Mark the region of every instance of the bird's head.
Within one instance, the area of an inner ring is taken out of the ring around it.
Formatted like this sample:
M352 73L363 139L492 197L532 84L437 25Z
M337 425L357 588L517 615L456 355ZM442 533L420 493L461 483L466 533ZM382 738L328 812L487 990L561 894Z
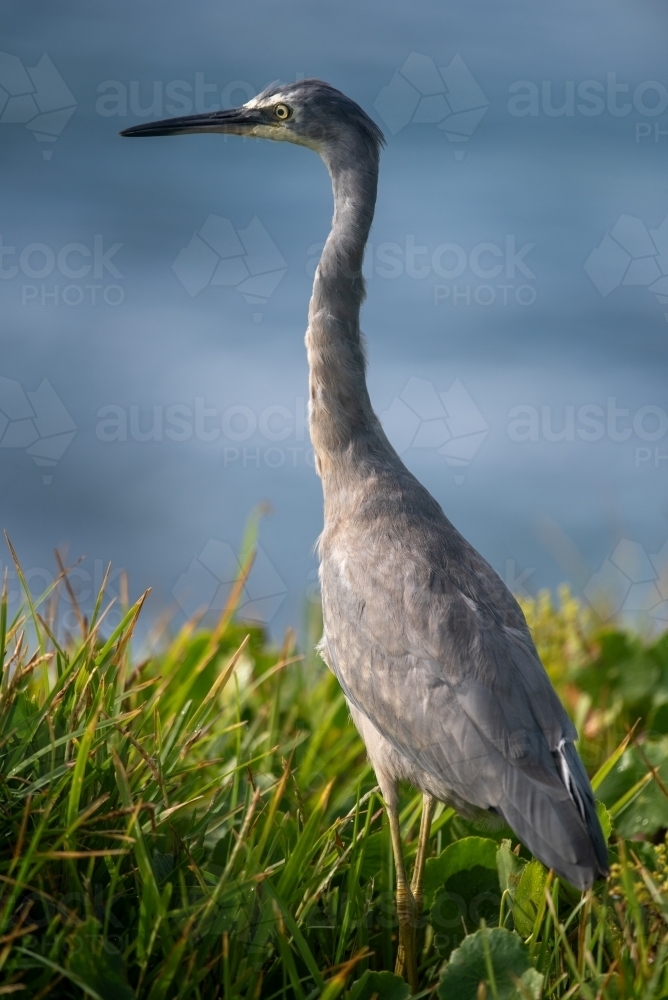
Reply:
M241 107L145 123L122 131L120 135L132 137L157 136L205 132L237 135L291 142L315 149L326 161L334 156L338 159L362 144L376 153L384 141L381 130L354 101L325 82L315 79L308 79L289 84L273 84Z

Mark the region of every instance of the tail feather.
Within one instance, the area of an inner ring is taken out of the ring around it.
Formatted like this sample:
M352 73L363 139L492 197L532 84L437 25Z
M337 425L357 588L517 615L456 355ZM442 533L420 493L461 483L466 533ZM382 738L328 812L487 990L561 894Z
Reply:
M603 877L608 874L608 851L596 810L596 806L591 785L579 756L573 744L567 742L559 747L567 766L570 781L567 787L571 793L578 798L582 810L581 814L588 831L599 867L600 873Z
M508 768L503 780L497 809L508 824L533 854L562 878L581 889L588 889L597 878L608 874L607 849L596 811L594 799L586 773L572 744L564 743L554 755L559 771L553 784L543 782L515 767Z

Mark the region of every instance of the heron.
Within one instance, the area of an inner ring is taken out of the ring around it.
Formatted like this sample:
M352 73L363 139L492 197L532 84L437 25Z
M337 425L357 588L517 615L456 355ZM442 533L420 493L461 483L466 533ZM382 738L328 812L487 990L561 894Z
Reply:
M434 804L441 800L469 818L488 818L507 825L542 863L581 891L608 874L606 842L598 820L592 788L576 748L577 734L543 667L520 606L493 568L462 536L424 486L408 470L389 441L372 407L366 381L366 356L359 315L365 295L362 263L376 202L382 131L357 103L332 86L315 78L288 84L272 84L241 107L149 122L124 130L120 135L141 137L210 132L291 142L318 152L331 176L334 205L332 226L315 273L305 338L309 367L309 427L324 498L324 525L318 544L324 628L319 652L341 685L354 722L366 746L386 808L394 857L399 940L397 971L406 975L413 993L418 989L416 933ZM424 794L414 869L409 883L401 842L398 789L406 781Z

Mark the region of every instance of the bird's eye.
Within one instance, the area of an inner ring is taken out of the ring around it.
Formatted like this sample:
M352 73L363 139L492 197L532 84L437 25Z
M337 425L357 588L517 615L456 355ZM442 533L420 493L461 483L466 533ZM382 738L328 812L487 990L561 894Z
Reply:
M281 121L284 121L290 118L292 113L291 109L285 104L279 102L274 109L275 116Z

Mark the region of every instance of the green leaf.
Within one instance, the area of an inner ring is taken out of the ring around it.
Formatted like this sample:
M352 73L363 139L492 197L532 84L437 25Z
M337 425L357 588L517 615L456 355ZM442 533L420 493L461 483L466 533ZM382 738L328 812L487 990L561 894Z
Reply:
M506 839L501 842L497 852L496 861L500 887L502 892L508 891L510 898L514 899L521 876L527 862L513 853L510 840Z
M478 1000L480 983L485 983L487 997L495 997L499 1000L536 1000L540 997L543 977L531 966L528 949L517 934L502 928L489 929L484 928L466 937L461 946L454 951L442 976L437 995L443 1000Z
M74 843L69 833L77 818L88 756L95 734L102 703L104 691L101 685L97 697L90 719L78 748L75 765L71 781L67 807L67 815L66 819L68 831L65 841L66 848L74 849Z
M599 820L606 843L608 842L612 829L612 817L604 804L597 800L596 803L596 808L597 816Z
M251 512L246 523L239 553L239 562L243 567L256 550L258 538L260 521L263 516L271 512L271 507L266 503L259 503Z
M424 902L425 908L430 907L436 891L443 886L449 877L455 873L473 867L477 865L496 870L496 854L498 846L496 842L490 839L472 836L454 842L446 847L438 857L427 859L425 866L424 883Z
M545 883L547 876L547 871L541 863L534 859L526 865L521 875L513 903L513 917L516 931L523 937L528 937L532 934L537 914L542 902Z
M389 972L375 972L367 970L360 979L353 983L346 1000L370 1000L374 996L382 1000L408 1000L411 994L410 988L404 979Z
M125 977L121 954L110 948L110 943L100 935L100 924L95 918L91 917L83 923L79 925L68 941L68 953L67 967L78 979L104 1000L134 1000L135 996Z
M53 740L36 752L27 757L22 757L19 762L8 771L5 777L11 777L29 768L39 759L52 752L61 745L68 743L84 735L86 731L86 726L82 726L76 730L68 733L58 739ZM113 726L132 717L135 713L127 713L116 717L104 720L97 720L96 733ZM11 719L13 725L19 724L19 733L21 720L15 716Z
M626 750L631 739L630 733L622 741L616 749L604 762L592 778L591 783L593 790L596 791L610 773L621 758Z
M142 890L141 905L144 909L146 919L151 920L163 915L161 894L159 890L143 832L136 812L133 818L132 828L135 841L134 846L134 852L142 883ZM111 749L117 785L123 805L130 810L133 805L132 794L127 774L116 750L112 745Z
M302 932L288 908L280 898L277 892L272 888L270 883L266 882L266 888L268 892L274 899L282 912L283 918L287 927L290 932L306 966L313 977L318 989L324 989L325 984L321 973Z
M152 860L152 865L157 882L160 883L167 879L172 874L174 867L174 856L171 854L162 854L154 849Z
M185 925L182 935L172 948L166 959L159 968L148 996L148 1000L164 1000L181 965L183 953L187 945L189 936L194 919L192 917Z
M64 775L71 771L74 766L74 762L70 761L54 769L28 785L24 786L15 793L15 798L19 800L33 795L39 790L50 784L54 783Z
M482 920L493 926L498 923L501 895L496 861L497 849L496 842L485 838L469 837L448 846L437 859L433 859L430 872L430 894L435 879L441 880L441 887L434 894L430 912L430 920L435 933L435 945L442 957L447 958L450 953L462 940L465 934L476 930Z
M376 877L382 872L384 859L383 851L384 843L382 830L365 838L364 845L364 853L359 868L359 873L362 878L369 879Z
M288 858L278 883L278 892L289 906L292 902L292 896L309 865L321 837L320 828L333 783L333 779L325 788L303 829L296 844Z
M654 733L664 734L668 733L668 702L665 701L658 704L648 719L648 730Z
M631 839L640 834L651 838L659 829L668 827L668 800L649 770L646 760L654 767L664 785L668 783L668 738L664 736L656 739L648 739L642 743L642 757L637 746L629 747L619 759L615 768L609 772L597 791L597 796L606 806L614 822L616 833L626 839Z

